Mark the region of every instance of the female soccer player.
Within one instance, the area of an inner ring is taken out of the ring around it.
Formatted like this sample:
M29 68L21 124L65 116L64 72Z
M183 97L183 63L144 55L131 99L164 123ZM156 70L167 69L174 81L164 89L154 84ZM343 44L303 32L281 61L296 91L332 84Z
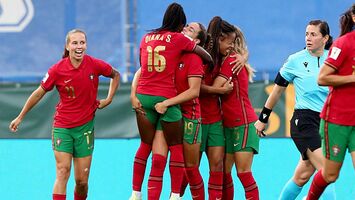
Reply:
M296 95L296 99L295 110L292 119L290 120L291 136L295 144L301 155L293 177L285 185L280 195L279 199L283 200L290 199L296 199L302 188L308 181L316 169L319 170L322 168L324 158L321 152L321 140L319 132L319 125L320 121L319 114L327 96L328 92L328 87L319 87L316 81L322 65L328 53L328 50L332 43L332 40L327 22L319 20L313 20L308 23L305 33L305 37L306 49L300 51L290 56L279 72L275 80L275 84L273 89L265 104L264 108L260 114L259 119L255 124L259 134L262 135L268 120L271 111L290 82L294 83ZM326 199L335 199L334 187L329 192Z
M225 148L225 139L223 130L221 110L219 102L219 95L232 91L234 84L227 80L223 85L216 87L212 86L215 79L219 73L223 59L234 46L236 35L234 26L217 16L210 21L207 32L210 34L210 40L206 44L207 50L211 55L214 61L215 65L210 67L205 67L204 71L205 73L201 88L200 98L202 122L202 135L201 152L206 151L209 163L210 173L208 187L209 199L215 199L222 198L223 180L223 161Z
M237 174L245 190L246 199L259 199L258 188L251 171L251 167L254 154L259 152L259 138L253 125L257 118L248 96L248 82L253 78L253 69L247 64L243 67L239 73L233 73L231 62L236 59L225 53L228 53L232 55L236 53L244 55L246 50L244 43L244 37L239 28L235 28L236 39L234 41L234 49L229 52L220 51L224 57L219 74L215 80L213 85L217 87L221 86L230 80L233 84L233 90L228 94L221 96L222 119L223 119L224 132L226 139L226 151L224 167L225 178L224 181L224 190L223 199L233 199L233 182L231 176L231 170L234 163L236 164Z
M107 106L111 103L119 84L119 73L111 67L108 63L90 56L86 55L87 43L86 33L81 30L75 29L68 32L66 38L66 42L63 59L51 67L39 86L31 95L27 100L19 115L11 122L9 127L11 131L16 132L19 125L26 115L42 98L46 93L56 87L60 96L60 100L56 108L54 119L52 137L52 144L56 161L56 178L53 191L53 200L66 200L66 188L71 168L72 160L74 164L75 183L74 200L85 200L88 192L88 181L94 145L94 116L97 108L101 109ZM96 100L100 75L106 76L111 78L108 94L106 99Z
M138 127L141 138L141 144L136 154L134 165L133 186L134 193L131 195L139 199L140 193L140 188L144 175L146 160L150 153L153 140L158 122L161 124L168 147L171 154L170 159L170 167L171 173L175 181L179 183L178 186L172 192L171 198L178 198L180 191L184 164L182 140L183 136L183 129L181 121L182 116L180 110L177 105L169 107L163 115L159 113L154 109L156 104L177 95L174 79L175 71L184 52L194 52L201 56L206 60L213 62L208 53L202 48L198 46L190 39L180 33L186 24L186 17L182 7L176 3L171 3L167 9L164 16L163 22L161 27L153 30L144 36L141 43L140 48L141 74L139 78L137 89L137 97L142 107L136 110L136 115ZM157 199L155 193L150 192L148 187L148 195L150 199ZM157 177L156 181L162 181L161 177ZM154 187L149 188L154 190Z
M355 103L354 99L355 87L355 40L355 4L353 4L350 9L343 14L340 19L341 31L340 37L336 40L331 48L328 56L319 74L318 83L322 85L330 86L330 92L327 98L321 114L321 119L320 132L322 136L323 152L326 158L323 169L317 172L314 178L308 193L307 199L312 200L318 199L327 186L338 178L339 174L345 155L347 148L351 155L354 167L355 169L355 133L354 129L355 123Z

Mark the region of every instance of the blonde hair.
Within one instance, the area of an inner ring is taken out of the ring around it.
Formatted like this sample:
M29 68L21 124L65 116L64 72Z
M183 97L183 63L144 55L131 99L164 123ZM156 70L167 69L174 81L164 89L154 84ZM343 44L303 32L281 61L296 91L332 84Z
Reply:
M235 49L236 53L237 53L243 56L247 55L247 59L248 59L248 55L249 53L247 47L245 38L243 33L239 27L235 26L236 37L235 44ZM251 82L253 82L253 77L255 77L255 72L257 71L253 68L251 66L247 61L245 64L245 67L247 71L250 83Z
M74 30L70 30L67 34L65 40L64 52L63 53L62 58L65 58L69 56L69 52L66 48L67 44L69 44L70 40L70 35L74 33L80 33L84 34L85 38L86 41L87 39L86 33L83 30L79 29L72 29Z

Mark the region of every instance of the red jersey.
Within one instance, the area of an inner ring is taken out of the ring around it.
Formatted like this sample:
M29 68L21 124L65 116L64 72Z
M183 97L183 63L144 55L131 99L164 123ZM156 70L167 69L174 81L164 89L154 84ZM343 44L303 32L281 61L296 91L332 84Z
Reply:
M355 126L355 83L351 83L340 86L334 87L330 87L330 92L324 105L323 109L321 113L321 118L332 123L349 126ZM355 31L346 34L341 37L334 42L329 52L328 57L325 62L327 64L336 69L336 74L343 76L350 75L355 73Z
M201 118L202 124L210 124L215 123L222 120L221 110L220 105L219 99L219 95L215 94L207 94L201 93L199 97L201 110ZM212 86L215 78L216 78L219 72L219 68L215 67L211 73L206 65L205 67L204 65L204 76L203 81L202 83L206 85Z
M189 87L188 78L193 77L198 77L202 79L203 75L203 64L201 58L197 55L193 53L188 53L184 54L178 68L176 72L176 85L177 93L179 94L189 89ZM196 98L189 101L180 104L183 116L189 119L200 119L201 115L199 99L197 98Z
M140 45L140 53L141 75L138 82L137 93L156 96L162 96L168 98L174 97L177 94L175 86L175 71L180 61L184 51L193 51L196 45L192 40L181 33L162 31L160 32L148 33L143 38Z
M111 66L105 62L87 55L85 55L82 62L78 68L74 68L68 57L61 60L50 68L45 77L40 84L45 91L51 91L55 85L59 93L60 100L56 107L56 111L54 115L54 119L53 126L60 128L73 128L84 124L93 119L96 110L99 104L97 100L97 95L99 79L99 75L110 76L113 70Z
M232 76L232 81L234 86L232 91L228 94L222 96L221 99L223 118L223 126L230 128L243 125L248 124L257 120L257 116L253 108L248 95L248 86L249 82L248 77L248 72L244 66L238 75L232 73L232 68L233 66L229 64L236 59L229 56L223 61L220 72L219 76L223 77L228 80Z

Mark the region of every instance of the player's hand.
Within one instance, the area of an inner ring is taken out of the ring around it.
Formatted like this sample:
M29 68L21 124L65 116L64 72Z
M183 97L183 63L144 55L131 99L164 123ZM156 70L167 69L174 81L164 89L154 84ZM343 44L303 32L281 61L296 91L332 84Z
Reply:
M17 117L10 123L9 127L10 131L15 132L13 133L17 132L19 125L20 124L22 120Z
M163 102L157 103L155 106L156 111L161 114L164 114L168 108L169 107L165 104L164 100Z
M224 83L223 87L225 90L225 92L223 93L228 94L233 90L234 85L232 81L232 77L231 77L226 81L228 82Z
M245 65L245 61L243 57L239 54L235 54L231 55L231 57L235 57L236 59L229 64L233 66L232 68L233 74L234 74L238 75L239 73Z
M145 115L145 112L142 106L142 105L139 100L136 96L135 96L131 97L132 110L133 109L137 114L141 114Z
M112 101L113 100L107 99L103 99L99 100L99 102L98 109L102 109L109 105Z
M265 131L266 124L258 120L257 120L254 125L256 129L256 131L259 136L259 137L263 137L267 136L264 131Z

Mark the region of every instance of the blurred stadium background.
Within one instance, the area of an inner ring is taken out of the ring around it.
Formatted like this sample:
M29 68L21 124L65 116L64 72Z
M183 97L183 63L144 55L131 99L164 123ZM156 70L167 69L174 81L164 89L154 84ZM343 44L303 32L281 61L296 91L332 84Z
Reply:
M49 140L53 113L58 96L55 92L50 92L35 109L28 114L16 135L9 133L8 124L18 113L29 95L36 88L49 67L60 59L64 48L64 39L67 32L74 28L81 28L87 32L89 54L107 61L120 71L123 83L113 103L106 109L97 112L96 127L97 145L93 163L89 199L128 199L130 192L132 164L135 151L138 144L138 134L129 99L130 82L139 65L138 50L141 37L146 31L160 26L165 9L173 0L107 0L103 1L87 0L0 0L0 178L0 199L50 199L51 191L54 178L54 161ZM316 19L326 20L329 24L334 38L339 35L338 17L354 2L350 0L327 1L323 0L292 0L288 1L274 0L262 1L222 0L218 1L206 0L178 0L185 10L189 22L194 21L200 22L207 26L210 19L217 15L242 29L246 37L250 53L249 62L257 71L256 82L250 85L250 93L256 112L260 111L272 86L272 81L279 68L290 54L304 48L304 31L309 20ZM254 168L261 193L261 199L276 199L283 185L291 175L299 157L290 138L282 138L289 135L288 122L292 114L294 94L291 86L274 110L268 132L274 139L262 139L261 154L256 157ZM347 155L341 177L336 187L339 199L355 199L355 179L349 155ZM99 94L102 98L106 93L107 80L102 78ZM240 186L236 191L236 198L243 199L242 190ZM206 165L202 164L205 179L209 173ZM164 192L162 198L167 196L169 185L164 185ZM73 184L72 178L67 191L69 195ZM235 184L240 182L235 178Z

